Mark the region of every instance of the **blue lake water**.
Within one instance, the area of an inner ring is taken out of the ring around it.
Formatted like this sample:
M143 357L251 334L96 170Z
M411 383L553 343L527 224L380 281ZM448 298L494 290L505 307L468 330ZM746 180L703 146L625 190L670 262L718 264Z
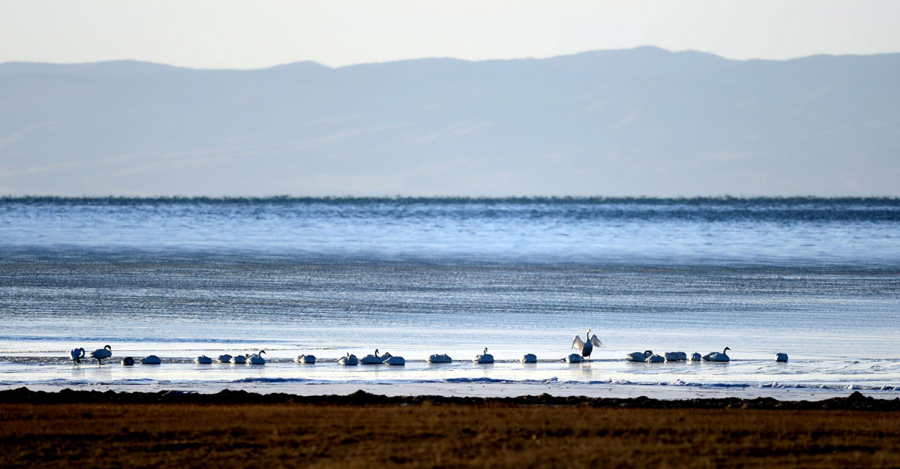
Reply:
M900 199L101 199L6 198L0 206L0 386L43 385L82 387L129 383L135 386L173 384L204 389L228 387L248 380L261 383L470 382L613 383L758 387L900 390ZM162 367L74 366L64 358L74 346L91 349L111 344L115 358L156 354L164 358ZM723 366L706 363L632 364L623 360L626 353L640 350L702 352L720 351L727 345L733 362ZM265 349L271 361L263 368L200 368L189 361L198 354L247 353ZM363 356L376 348L406 357L403 369L342 368L334 362L348 351ZM589 327L604 343L591 364L577 367L562 362L576 333L582 337ZM473 365L470 358L487 346L499 363L489 368ZM423 358L441 351L456 359L450 366L427 366ZM293 365L290 358L312 352L322 360L315 368ZM526 368L516 362L526 351L538 354L538 365ZM776 351L790 354L788 365L774 363Z

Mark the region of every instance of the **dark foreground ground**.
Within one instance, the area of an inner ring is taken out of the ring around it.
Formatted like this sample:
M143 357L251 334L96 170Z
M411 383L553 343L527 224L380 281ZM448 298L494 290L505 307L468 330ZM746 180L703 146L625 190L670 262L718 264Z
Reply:
M813 403L783 403L769 399L662 401L646 399L607 399L534 397L509 399L457 399L434 397L386 398L363 393L346 396L305 397L227 392L207 396L173 393L96 393L84 392L36 393L25 390L0 391L0 467L155 467L164 468L203 467L329 467L374 469L381 467L655 467L900 467L900 400L880 401L857 395Z

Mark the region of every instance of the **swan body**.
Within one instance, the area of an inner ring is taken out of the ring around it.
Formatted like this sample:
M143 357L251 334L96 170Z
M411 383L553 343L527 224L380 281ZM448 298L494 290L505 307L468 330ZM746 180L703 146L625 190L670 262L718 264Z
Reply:
M532 354L528 353L530 354L525 354L521 359L522 364L523 363L537 363L537 358L535 354Z
M429 356L427 361L430 363L451 363L452 359L449 355L445 354L433 354Z
M701 360L702 358L700 354L696 352L694 352L691 356L691 361L693 362L697 362Z
M571 349L575 349L580 350L583 357L584 357L589 359L594 347L601 348L605 347L597 337L596 335L592 336L590 335L591 330L589 328L586 334L587 342L581 341L580 336L576 336L572 343Z
M566 358L566 362L571 363L579 363L583 362L583 358L581 355L573 353L573 354L568 355Z
M133 366L135 363L134 359L131 357L124 357L121 362L123 366Z
M105 359L110 358L112 354L110 345L106 345L104 348L95 350L96 351L91 352L91 357L97 360L99 365L102 365L102 360Z
M369 354L364 357L359 362L364 365L379 365L383 363L384 358L379 357L378 349L377 348L373 354Z
M238 355L232 357L230 363L233 364L246 364L247 360L247 356L245 355Z
M84 358L85 354L85 349L83 348L77 348L70 351L70 356L74 364L80 364L81 362L81 358Z
M266 364L266 360L260 356L266 352L264 350L260 350L260 352L249 357L247 363L249 365L264 365Z
M204 355L202 355L194 359L196 364L212 364L213 360L211 358Z
M147 365L157 365L161 364L161 360L158 356L154 355L150 355L140 360L142 364Z
M354 354L347 353L346 357L341 357L338 361L339 364L346 366L354 366L358 365L358 359Z
M788 362L788 355L785 353L777 353L776 356L776 361L779 362Z
M647 356L646 362L651 363L662 363L666 362L666 358L663 356L657 354L653 354L648 357Z
M389 356L382 362L386 365L393 366L405 366L405 359L400 356ZM385 354L388 355L390 354Z
M664 355L666 361L687 361L687 354L684 352L666 352Z
M486 346L482 355L476 355L473 360L475 362L479 364L490 364L494 363L494 359L493 355L487 353L488 349Z
M222 354L217 357L217 362L220 363L230 363L233 357L231 355L227 354Z
M297 363L302 364L315 364L316 362L316 357L312 355L299 355L295 360Z
M649 350L642 352L634 352L627 355L626 358L628 361L639 362L645 362L649 357L653 355L653 352Z
M731 349L726 346L722 353L717 352L713 352L703 356L702 359L706 361L721 362L729 362L730 358L726 352Z

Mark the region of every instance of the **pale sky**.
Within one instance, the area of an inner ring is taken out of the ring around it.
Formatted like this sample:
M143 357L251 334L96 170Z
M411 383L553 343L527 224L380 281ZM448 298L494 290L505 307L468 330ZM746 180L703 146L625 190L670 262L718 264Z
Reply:
M747 1L705 0L512 1L458 0L442 2L428 0L276 1L112 1L0 0L0 62L21 61L67 63L130 59L198 68L260 68L308 59L331 66L430 57L450 57L475 60L554 56L592 50L619 49L650 45L674 51L699 50L734 59L784 59L819 54L870 54L900 51L900 1L766 0Z

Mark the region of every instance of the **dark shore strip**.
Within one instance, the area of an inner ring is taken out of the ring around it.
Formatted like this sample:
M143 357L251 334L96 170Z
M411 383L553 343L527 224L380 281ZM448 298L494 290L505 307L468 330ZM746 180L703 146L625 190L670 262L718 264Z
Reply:
M107 393L93 392L38 393L18 390L4 392L0 404L0 468L154 468L158 469L215 468L221 469L274 468L366 469L385 468L560 468L564 467L661 469L678 468L808 469L813 468L900 468L900 412L873 409L894 402L855 396L806 404L818 410L787 410L784 405L799 407L803 403L783 403L773 411L749 407L772 404L769 400L705 400L663 401L644 399L525 398L489 399L422 397L390 398L362 393L345 396L306 397L228 392L211 395L175 393ZM732 408L674 408L700 405ZM8 403L13 396L26 403ZM64 398L78 403L61 403Z
M347 406L381 405L386 406L419 405L500 406L512 407L525 406L663 409L748 409L771 410L837 410L893 412L900 411L900 398L889 400L872 398L856 392L846 397L839 397L817 401L782 401L772 398L741 399L737 398L663 400L644 397L630 398L594 398L581 396L561 397L544 394L537 396L505 397L489 397L401 396L391 397L359 391L346 395L301 396L282 393L264 394L227 390L212 394L204 394L180 391L139 392L91 391L78 391L67 389L56 392L33 391L24 387L0 392L0 404L77 404L100 403L129 404L200 404L221 405L244 404L289 404Z

